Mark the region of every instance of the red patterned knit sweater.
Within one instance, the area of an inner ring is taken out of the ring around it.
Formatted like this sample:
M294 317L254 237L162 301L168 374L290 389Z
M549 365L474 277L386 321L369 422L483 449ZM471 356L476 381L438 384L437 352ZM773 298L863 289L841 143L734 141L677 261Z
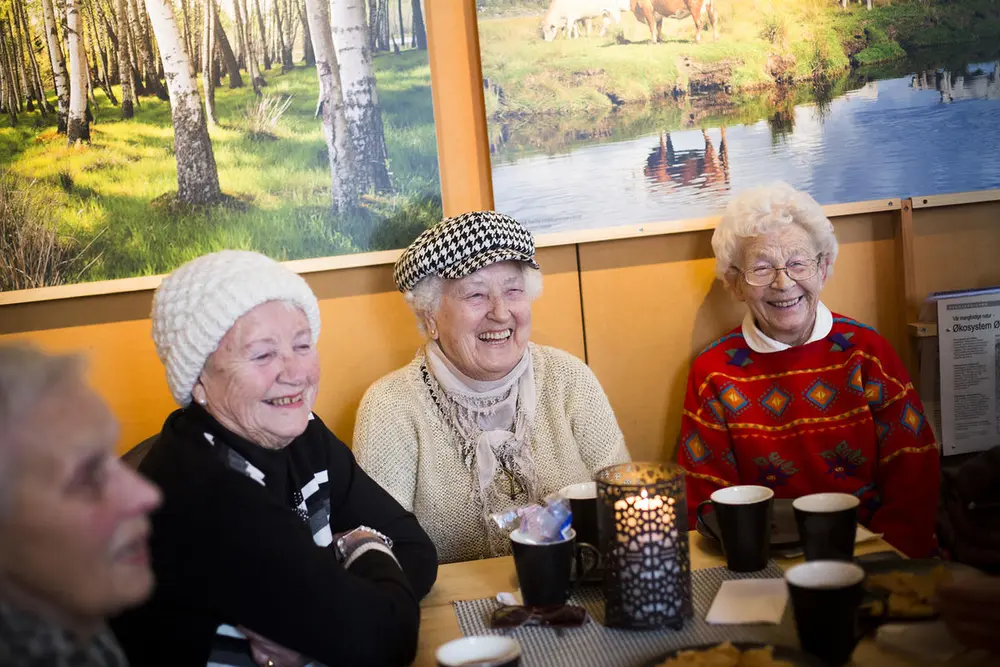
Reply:
M776 498L794 498L811 493L833 491L854 494L861 499L859 519L870 530L884 534L885 540L911 557L928 556L935 550L934 521L939 493L939 455L921 403L900 360L890 344L870 327L835 314L832 330L825 338L778 352L760 353L750 350L739 327L704 350L693 362L685 398L679 446L679 461L688 471L688 503L692 528L697 504L719 488L735 484L758 484L773 488Z

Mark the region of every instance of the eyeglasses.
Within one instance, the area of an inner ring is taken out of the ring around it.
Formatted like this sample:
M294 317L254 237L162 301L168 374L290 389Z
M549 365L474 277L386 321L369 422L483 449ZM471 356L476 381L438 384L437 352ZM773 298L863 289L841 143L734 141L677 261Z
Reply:
M808 280L816 275L823 255L819 254L814 259L806 260L795 260L782 267L774 267L770 266L751 269L742 272L743 278L748 285L759 287L764 287L772 284L777 278L778 273L784 271L788 278L796 282Z
M541 607L513 606L504 605L494 611L491 618L491 627L501 629L510 629L525 626L546 626L556 628L566 628L583 626L587 619L587 611L582 607L571 605L564 605Z

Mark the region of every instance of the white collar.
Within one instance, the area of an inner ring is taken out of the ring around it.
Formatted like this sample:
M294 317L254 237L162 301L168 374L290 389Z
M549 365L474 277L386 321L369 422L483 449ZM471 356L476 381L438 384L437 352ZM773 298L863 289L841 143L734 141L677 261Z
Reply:
M759 353L772 353L789 349L791 346L771 338L764 334L755 323L752 313L748 311L742 323L742 331L745 341L752 350ZM825 338L831 332L833 324L833 317L830 309L821 302L817 306L815 323L810 337L802 344L807 344Z

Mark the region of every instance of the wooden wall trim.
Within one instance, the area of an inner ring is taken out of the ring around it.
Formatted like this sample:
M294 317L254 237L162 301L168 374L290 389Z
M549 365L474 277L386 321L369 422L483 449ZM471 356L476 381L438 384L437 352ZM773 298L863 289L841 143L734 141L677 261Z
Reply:
M914 209L919 209L977 203L1000 201L1000 189L987 190L926 196L914 196L912 200Z

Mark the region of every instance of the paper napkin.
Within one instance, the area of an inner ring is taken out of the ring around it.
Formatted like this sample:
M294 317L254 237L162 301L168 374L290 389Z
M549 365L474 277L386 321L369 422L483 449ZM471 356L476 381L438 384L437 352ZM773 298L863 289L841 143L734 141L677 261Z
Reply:
M706 621L711 624L777 624L781 621L788 599L788 591L784 579L749 579L724 581L715 597L706 617Z
M943 662L952 659L966 650L949 632L942 621L914 624L888 624L880 627L876 634L876 642L878 646L927 661Z

